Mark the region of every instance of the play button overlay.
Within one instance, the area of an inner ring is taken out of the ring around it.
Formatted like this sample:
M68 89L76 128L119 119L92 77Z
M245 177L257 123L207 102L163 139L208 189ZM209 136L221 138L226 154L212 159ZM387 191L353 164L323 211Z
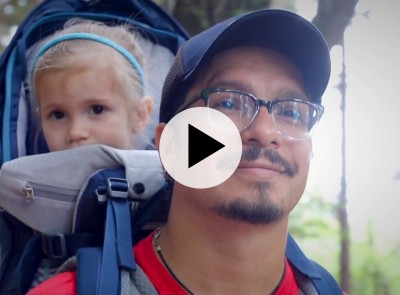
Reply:
M230 177L236 169L240 161L242 152L242 144L240 134L233 122L225 115L220 112L213 109L202 107L197 107L185 110L173 117L165 127L160 138L159 149L161 161L168 174L176 181L186 186L199 189L213 187L222 183Z
M189 141L188 150L188 156L189 168L211 155L225 146L216 140L209 136L190 124L189 123L188 134Z

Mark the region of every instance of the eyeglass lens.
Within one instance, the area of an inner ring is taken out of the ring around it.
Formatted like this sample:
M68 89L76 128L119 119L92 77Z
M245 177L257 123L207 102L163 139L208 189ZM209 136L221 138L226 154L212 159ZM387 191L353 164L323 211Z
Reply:
M304 138L308 136L312 128L318 120L318 113L316 107L308 103L291 99L280 99L267 102L259 100L251 96L240 92L226 91L217 91L213 92L208 92L208 107L218 110L228 116L235 124L240 131L244 130L252 123L259 111L260 107L266 105L276 127L281 134L295 138Z

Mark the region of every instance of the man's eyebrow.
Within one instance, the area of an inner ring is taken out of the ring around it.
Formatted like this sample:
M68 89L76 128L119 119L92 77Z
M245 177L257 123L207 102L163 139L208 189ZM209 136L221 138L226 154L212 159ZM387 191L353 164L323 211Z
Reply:
M251 92L251 89L244 83L240 81L234 80L219 80L217 76L216 79L211 79L208 84L208 86L215 87L230 89L235 90L239 90L249 92Z
M253 89L241 81L233 80L219 80L217 76L215 79L211 79L208 84L209 86L214 87L224 88L233 90L237 90L244 91L250 93L254 93ZM288 88L283 88L277 93L279 94L275 97L266 97L264 98L260 97L260 99L273 99L277 98L296 99L300 99L308 101L310 99L304 93Z
M296 99L309 100L309 99L305 94L298 91L295 91L291 89L287 88L282 88L278 93L277 97L274 98L279 98Z

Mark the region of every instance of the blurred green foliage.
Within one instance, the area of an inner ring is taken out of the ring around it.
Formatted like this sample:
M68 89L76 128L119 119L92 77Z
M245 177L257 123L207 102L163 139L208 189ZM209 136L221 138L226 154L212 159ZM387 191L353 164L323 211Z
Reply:
M363 241L356 240L351 233L351 261L350 266L352 277L352 288L351 294L359 295L395 295L400 294L400 245L380 235L374 228L373 223L370 223L365 234L367 238ZM308 257L316 261L325 267L339 280L339 258L340 248L339 241L340 229L336 213L336 205L326 201L322 195L314 192L306 192L302 199L291 215L289 221L289 230L296 239Z
M35 0L36 1L30 0L0 0L0 54L4 49L7 43L8 38L12 32L12 27L18 26L21 21L34 6L41 1Z

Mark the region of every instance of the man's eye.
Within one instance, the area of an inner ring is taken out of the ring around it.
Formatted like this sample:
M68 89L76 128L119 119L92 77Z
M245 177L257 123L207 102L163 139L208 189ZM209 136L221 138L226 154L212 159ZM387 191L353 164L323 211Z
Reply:
M302 113L295 109L285 109L287 110L283 110L281 115L285 117L294 121L301 121L302 119Z
M96 115L100 114L104 112L104 106L98 105L95 105L91 106L90 112L93 114L97 114Z
M294 125L292 124L299 125L303 125L307 123L305 121L307 117L302 110L294 106L286 105L288 106L279 107L275 108L274 112L276 117L283 122L290 123L288 124Z
M220 100L216 102L213 104L213 108L218 109L234 109L235 107L234 103L229 99L225 100Z
M64 112L60 111L53 111L50 115L50 117L56 120L60 120L64 118L65 116Z
M222 95L220 94L219 96L215 96L211 98L209 102L211 108L222 111L222 112L227 111L236 111L241 109L240 102L240 98L236 97L233 95Z

